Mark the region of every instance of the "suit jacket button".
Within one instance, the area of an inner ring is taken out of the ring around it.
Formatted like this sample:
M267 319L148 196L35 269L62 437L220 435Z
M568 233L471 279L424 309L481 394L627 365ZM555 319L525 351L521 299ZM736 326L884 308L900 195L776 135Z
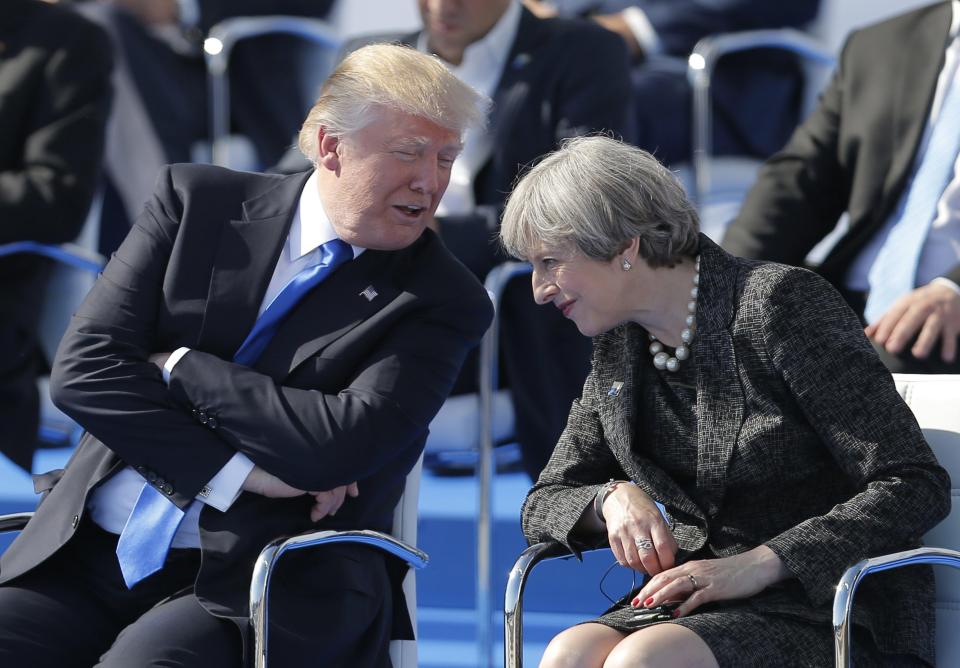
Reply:
M75 529L77 528L79 523L80 517L79 515L74 515L71 522L72 528Z
M151 483L152 484L157 482L158 477L156 473L152 471L148 471L145 477L146 477L147 481Z
M161 488L163 492L169 496L173 494L174 490L172 486L172 485L168 484L164 484Z
M218 424L217 420L213 417L212 416L207 419L206 425L211 429L216 429L218 425Z

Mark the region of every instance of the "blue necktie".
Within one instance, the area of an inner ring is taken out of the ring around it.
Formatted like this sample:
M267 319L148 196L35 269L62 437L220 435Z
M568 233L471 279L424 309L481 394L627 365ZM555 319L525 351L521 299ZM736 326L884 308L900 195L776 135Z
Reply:
M185 513L149 483L145 483L118 540L116 552L124 580L128 588L132 588L136 583L162 568L173 539ZM234 362L250 366L257 360L285 317L303 296L345 262L353 257L352 247L339 239L334 239L320 246L321 257L319 262L301 271L285 285L260 316L234 356Z
M868 274L870 289L864 313L866 321L871 324L884 315L898 298L914 289L917 270L922 249L932 222L935 217L937 204L952 175L960 146L960 84L954 83L950 87L930 136L927 146L902 208L902 213L890 232Z

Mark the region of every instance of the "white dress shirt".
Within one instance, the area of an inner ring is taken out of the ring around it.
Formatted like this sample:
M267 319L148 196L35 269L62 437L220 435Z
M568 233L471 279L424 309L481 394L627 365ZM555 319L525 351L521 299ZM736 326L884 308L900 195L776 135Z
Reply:
M846 278L846 286L851 290L869 292L871 287L868 276L871 268L903 209L905 201L918 168L926 152L933 126L937 120L950 86L960 86L960 1L954 0L950 36L946 49L944 65L939 75L935 95L926 127L910 174L898 205L883 227L860 252L851 265ZM921 251L914 286L922 286L934 281L945 284L960 292L960 287L942 276L960 262L960 155L958 155L951 178L937 204L936 213Z
M321 202L315 172L306 181L287 237L258 313L258 317L299 271L320 261L321 252L319 246L337 237ZM225 512L239 496L243 483L255 464L238 451L208 483L188 507L172 543L172 547L199 547L199 515L202 507L200 502ZM146 480L131 467L127 466L100 486L91 496L87 505L93 520L104 529L115 534L121 533ZM168 359L163 370L164 380L169 383L170 374L179 360L189 352L190 348L178 348ZM365 249L353 246L354 259Z
M462 81L488 97L492 97L501 78L511 49L515 40L522 12L519 0L512 0L506 10L494 26L480 39L466 47L460 65L447 64L448 69ZM475 205L473 187L474 179L488 159L492 149L491 137L483 128L471 128L465 133L463 149L452 166L450 181L436 213L441 216L473 213ZM420 52L429 53L428 37L425 29L419 37L417 47Z

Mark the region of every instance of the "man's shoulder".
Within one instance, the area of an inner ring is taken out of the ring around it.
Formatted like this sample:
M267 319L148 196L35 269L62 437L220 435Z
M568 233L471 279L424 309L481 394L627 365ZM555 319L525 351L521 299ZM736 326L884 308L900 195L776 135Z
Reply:
M284 175L238 171L214 165L194 163L176 163L163 167L158 177L158 184L168 184L175 190L193 194L206 193L250 199L266 193L291 180L305 180L307 174L303 173Z
M593 62L596 57L602 59L612 57L626 59L627 51L625 43L620 36L594 22L581 19L561 17L549 18L539 18L525 13L516 39L519 44L527 42L532 46L538 45L544 48L559 49L576 57L588 57L588 62Z

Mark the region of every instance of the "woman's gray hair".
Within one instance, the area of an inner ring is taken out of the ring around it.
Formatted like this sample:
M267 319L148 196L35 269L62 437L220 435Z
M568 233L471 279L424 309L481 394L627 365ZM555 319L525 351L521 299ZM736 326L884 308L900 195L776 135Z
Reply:
M519 179L509 197L501 223L500 240L505 249L515 257L528 258L536 248L575 248L590 258L607 261L622 251L634 237L639 239L639 255L652 267L672 266L682 258L695 255L699 246L699 223L697 213L677 178L648 152L605 136L589 136L565 140L558 150L548 155Z
M462 82L436 57L421 53L409 47L396 44L374 44L357 49L345 57L323 85L318 99L308 114L299 133L299 149L314 164L318 157L318 133L322 126L326 135L340 138L345 137L369 124L378 108L386 108L424 118L461 135L470 127L484 125L490 100Z

